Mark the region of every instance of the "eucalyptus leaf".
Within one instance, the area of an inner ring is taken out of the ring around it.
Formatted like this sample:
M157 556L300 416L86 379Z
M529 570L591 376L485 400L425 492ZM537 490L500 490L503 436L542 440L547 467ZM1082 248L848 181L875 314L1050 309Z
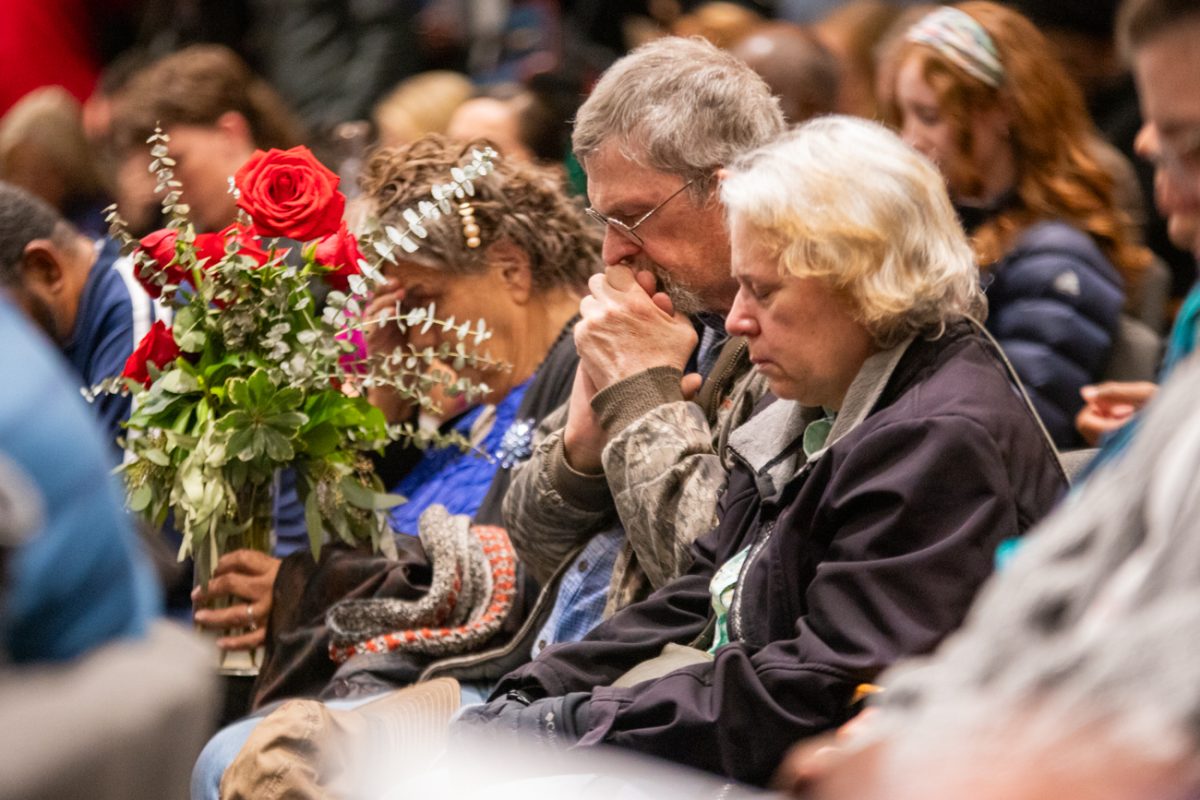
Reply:
M182 470L179 476L181 487L186 498L196 503L202 499L204 492L204 477L201 471L197 469L190 470Z
M353 544L354 540L345 513L343 509L335 509L330 520L335 531L341 540L349 544Z
M165 467L170 466L170 458L163 450L156 448L150 448L138 453L141 457L158 466ZM139 512L143 508L136 508Z
M394 507L406 501L403 496L378 492L362 485L352 476L347 476L341 480L339 486L348 502L356 507L368 510L382 510Z
M175 338L179 346L184 352L194 353L202 351L208 338L203 327L205 319L205 312L190 303L183 306L176 311L172 326Z
M164 391L176 394L185 394L199 390L199 384L194 376L180 369L172 369L161 376L158 383Z
M320 509L317 491L315 487L307 493L304 505L305 520L310 547L314 560L319 559L321 547L324 539L324 524Z
M132 491L129 496L128 507L135 512L143 512L149 505L153 496L153 490L149 485L143 484Z

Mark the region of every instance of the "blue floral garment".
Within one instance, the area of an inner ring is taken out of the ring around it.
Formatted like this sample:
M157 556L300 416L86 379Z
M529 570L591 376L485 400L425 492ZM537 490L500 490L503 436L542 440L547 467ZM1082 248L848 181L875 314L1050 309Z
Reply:
M415 535L418 531L417 522L422 512L432 503L444 505L453 514L465 514L473 517L485 497L502 458L501 445L510 428L523 426L524 422L515 418L531 379L515 387L495 408L496 417L490 430L478 447L488 458L475 451L463 452L454 446L427 451L411 472L390 490L407 498L407 502L391 510L390 519L394 532ZM486 410L487 406L478 406L465 414L454 425L452 429L468 438L472 427Z

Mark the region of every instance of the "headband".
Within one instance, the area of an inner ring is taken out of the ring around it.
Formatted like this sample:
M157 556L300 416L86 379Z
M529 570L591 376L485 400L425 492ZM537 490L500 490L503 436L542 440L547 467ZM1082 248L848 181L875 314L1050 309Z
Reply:
M967 13L952 7L943 7L927 15L909 29L906 35L908 41L928 45L957 66L992 88L999 88L1004 79L1004 72L994 42L983 26Z

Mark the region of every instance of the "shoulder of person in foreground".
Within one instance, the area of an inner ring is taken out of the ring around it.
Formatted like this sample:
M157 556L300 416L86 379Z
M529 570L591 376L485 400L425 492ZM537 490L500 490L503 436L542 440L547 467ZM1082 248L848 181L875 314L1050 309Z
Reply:
M15 309L0 299L0 380L7 387L0 402L0 449L26 472L43 497L47 511L44 527L13 555L4 627L5 647L16 662L71 659L114 638L142 635L161 604L157 586L124 510L116 480L109 472L105 445L59 355L26 324Z

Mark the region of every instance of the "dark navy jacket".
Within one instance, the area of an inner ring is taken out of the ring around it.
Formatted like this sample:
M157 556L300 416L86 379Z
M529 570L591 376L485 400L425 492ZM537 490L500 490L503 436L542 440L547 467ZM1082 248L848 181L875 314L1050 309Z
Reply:
M1060 448L1083 446L1074 426L1074 418L1083 405L1080 388L1100 380L1111 353L1124 300L1122 281L1115 268L1089 235L1064 222L1043 222L1030 227L1006 256L983 277L989 308L987 328L998 340L1027 389L1050 434Z
M960 323L936 341L917 340L905 351L876 398L861 403L862 420L805 464L797 425L776 425L774 417L795 405L777 400L729 438L736 457L719 509L719 527L693 543L694 567L647 599L621 610L579 642L550 646L531 663L503 678L492 697L517 688L536 698L592 691L582 744L606 742L754 783L766 783L791 743L838 725L848 716L854 690L902 656L929 651L961 623L977 589L991 572L995 547L1004 539L1021 534L1051 509L1066 485L1051 448L989 345ZM633 666L657 656L667 643L689 645L701 637L712 619L709 584L719 566L747 547L753 548L741 570L730 626L731 642L717 650L714 661L682 667L662 677L620 688L609 685ZM748 448L740 456L735 438L757 424L779 454ZM787 459L798 459L799 466L768 480Z
M156 318L151 299L133 277L131 261L120 261L119 246L115 240L104 240L86 282L80 299L75 326L69 341L62 345L62 352L79 377L81 387L90 387L104 379L120 375L128 358ZM106 433L114 463L120 463L121 453L115 439L123 433L122 423L129 417L131 400L128 395L108 394L97 397L91 405Z

